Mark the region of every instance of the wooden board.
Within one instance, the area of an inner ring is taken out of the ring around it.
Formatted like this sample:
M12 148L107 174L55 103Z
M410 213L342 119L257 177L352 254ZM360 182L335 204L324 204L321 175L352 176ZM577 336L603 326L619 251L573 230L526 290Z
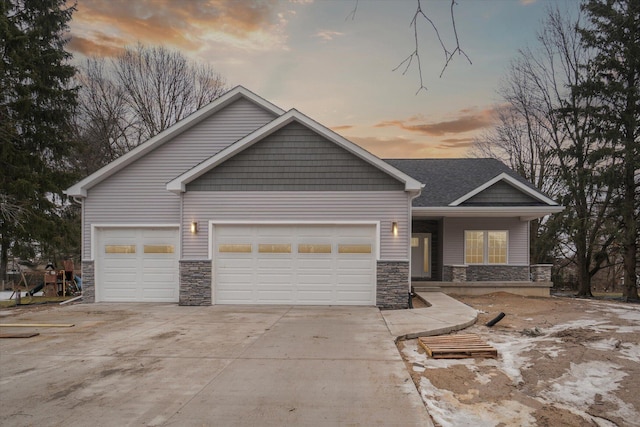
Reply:
M4 333L0 334L0 338L29 338L40 335L36 332L30 332L28 333Z
M475 334L461 334L454 335L427 337L418 337L419 343L425 350L429 356L435 359L449 359L472 358L497 358L497 350L484 342Z
M37 323L26 323L22 324L14 323L0 323L0 327L72 327L75 325L73 324L53 324L41 323L43 324Z

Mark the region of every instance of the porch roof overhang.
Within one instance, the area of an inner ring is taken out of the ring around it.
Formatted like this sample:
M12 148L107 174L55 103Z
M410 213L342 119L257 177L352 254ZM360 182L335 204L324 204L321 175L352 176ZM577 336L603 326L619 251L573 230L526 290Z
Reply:
M412 207L412 216L417 218L422 217L517 217L523 221L527 221L543 217L550 214L558 213L564 210L564 206L554 206L506 206L502 207L494 206L458 206L436 207Z

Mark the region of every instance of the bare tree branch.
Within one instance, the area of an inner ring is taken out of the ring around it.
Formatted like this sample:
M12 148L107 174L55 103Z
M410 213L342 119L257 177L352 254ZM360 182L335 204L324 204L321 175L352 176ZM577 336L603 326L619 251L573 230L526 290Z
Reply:
M355 0L355 5L353 10L345 17L345 21L351 18L352 22L355 18L356 14L359 0Z
M416 94L423 90L428 90L424 83L422 64L419 51L420 43L419 31L418 26L420 17L430 25L436 36L444 54L444 65L439 76L442 77L447 67L456 55L461 55L465 57L470 64L472 64L471 59L461 47L457 30L455 18L454 7L456 4L455 0L451 0L450 8L451 24L454 35L455 43L455 47L451 50L447 48L440 34L438 27L428 15L423 11L421 0L417 0L417 4L416 11L411 21L410 25L414 30L414 50L397 66L392 70L395 71L403 67L402 75L405 75L415 59L417 64L419 76L420 86Z

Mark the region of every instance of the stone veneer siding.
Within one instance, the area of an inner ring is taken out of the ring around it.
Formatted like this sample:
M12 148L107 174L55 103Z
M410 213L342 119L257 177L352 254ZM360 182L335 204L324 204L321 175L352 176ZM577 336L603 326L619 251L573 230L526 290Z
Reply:
M84 261L84 259L81 263L82 285L82 303L95 303L95 261Z
M376 304L379 308L388 309L407 309L409 306L408 302L409 294L409 261L377 261L377 289Z
M490 265L469 265L467 268L467 281L530 281L529 270L529 266Z
M461 265L451 265L449 266L444 266L443 277L444 281L453 282L467 282L467 266Z
M180 260L180 267L179 298L179 305L192 306L204 306L212 304L212 264L210 260Z
M490 265L478 265L456 266L444 266L444 281L451 282L497 281L530 281L529 266Z
M551 282L552 266L551 264L538 264L530 266L531 274L531 280L535 282Z

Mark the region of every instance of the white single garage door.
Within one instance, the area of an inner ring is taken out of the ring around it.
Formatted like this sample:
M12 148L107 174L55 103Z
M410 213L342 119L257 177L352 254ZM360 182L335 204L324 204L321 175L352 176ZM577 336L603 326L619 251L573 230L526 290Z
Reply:
M376 305L376 227L372 225L215 225L213 246L215 279L214 300L215 304L289 304L312 305Z
M179 297L178 288L178 250L179 240L177 228L106 228L97 230L96 281L96 301L111 302L177 302Z

